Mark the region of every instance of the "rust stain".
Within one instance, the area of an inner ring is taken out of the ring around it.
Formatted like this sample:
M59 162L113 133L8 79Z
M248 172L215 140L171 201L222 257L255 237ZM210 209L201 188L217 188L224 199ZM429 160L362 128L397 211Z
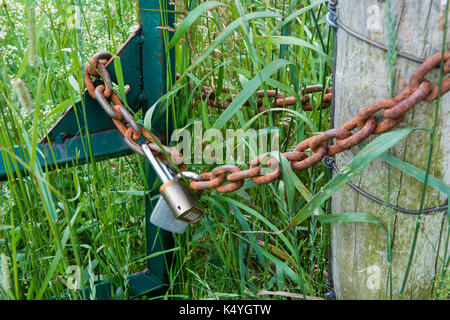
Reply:
M440 31L444 31L445 10L443 11L441 11L438 17L438 23L439 29Z

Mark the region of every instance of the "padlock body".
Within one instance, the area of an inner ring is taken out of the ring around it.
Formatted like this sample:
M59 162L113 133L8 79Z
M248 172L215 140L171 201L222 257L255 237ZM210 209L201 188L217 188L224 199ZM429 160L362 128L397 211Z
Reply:
M165 200L169 208L170 208L176 219L182 220L189 224L194 223L200 220L203 216L204 212L194 195L191 192L182 182L176 180L172 180L160 186L160 192L162 196Z

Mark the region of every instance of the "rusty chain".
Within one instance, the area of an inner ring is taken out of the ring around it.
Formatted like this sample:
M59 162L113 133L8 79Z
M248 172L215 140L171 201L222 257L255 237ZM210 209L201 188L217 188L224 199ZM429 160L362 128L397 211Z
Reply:
M440 65L442 54L438 52L427 59L410 76L409 86L393 98L384 98L377 100L362 110L353 118L349 120L341 127L328 130L301 141L293 150L281 154L290 162L292 170L302 170L312 167L326 156L332 156L342 152L360 143L373 134L382 134L396 126L405 118L406 112L422 101L430 102L438 97L438 85L433 85L425 77L431 70ZM124 136L125 141L130 148L139 154L143 155L142 148L135 142L143 135L148 141L148 146L156 156L165 159L164 154L147 130L136 123L116 94L112 91L108 83L111 83L106 67L112 56L106 53L98 53L92 57L85 69L85 82L87 90L92 97L97 100L100 104L111 117L119 130ZM229 164L217 167L211 171L200 173L201 181L190 181L189 187L196 190L205 190L214 189L222 193L233 192L242 187L246 179L250 179L256 184L266 184L274 181L281 176L282 170L274 156L264 154L251 160L249 168L244 170L235 165ZM221 102L215 97L213 88L203 87L203 98L207 100L208 105L226 109L237 92L226 87L222 88L222 92L231 93L231 97L225 102ZM294 105L296 101L294 97L285 97L274 90L256 92L259 98L258 105L260 112L264 111L261 98L266 95L271 98L276 98L276 106ZM181 163L180 170L184 171L185 167L181 153L174 148L163 146L166 152L170 154L175 163ZM444 56L443 74L450 74L450 51L445 51ZM450 77L446 77L441 84L441 97L450 90ZM322 108L329 106L331 102L331 92L330 88L325 91ZM313 110L308 98L302 98L301 102L303 110ZM305 89L304 94L322 91L322 86L312 86ZM91 77L104 80L104 85L95 87ZM266 174L261 171L263 162L268 167L277 168ZM328 145L331 139L335 139L335 144ZM381 120L376 114L382 111ZM112 107L108 99L113 103Z
M258 112L262 112L269 110L261 105L263 105L263 97L267 96L269 98L276 98L276 101L270 101L271 105L275 105L276 108L295 105L297 102L296 98L292 96L288 97L284 97L284 95L276 90L260 90L256 92L258 98L257 102ZM203 86L203 90L202 99L207 101L209 106L225 109L230 105L232 101L238 94L238 92L227 87L222 88L222 93L230 93L230 97L227 98L226 102L219 101L216 97L213 89L207 86ZM307 94L318 92L322 92L322 85L315 85L311 86L307 86L302 92L301 105L304 111L313 111L313 106L310 102L310 98ZM328 108L331 104L332 92L331 94L332 88L326 88L322 103L319 107L323 109ZM250 106L250 102L248 101L243 105Z
M203 86L202 88L203 92L201 96L204 101L205 99L209 106L218 108L225 109L230 105L233 100L239 93L236 89L230 88L226 86L223 86L221 92L230 95L224 103L216 97L214 89L208 86ZM296 98L292 96L288 97L284 97L282 93L277 90L260 90L256 92L258 98L257 102L258 112L263 112L269 109L262 106L263 104L263 97L267 96L269 98L277 97L275 107L277 108L295 105L297 102ZM322 92L323 88L322 85L311 85L313 86L308 86L302 89L301 106L304 111L312 111L314 106L310 102L310 96L307 94ZM324 109L330 107L332 98L332 88L330 87L325 90L322 102L318 107L318 109ZM176 74L177 81L181 76L180 74ZM248 101L243 105L250 106L250 102ZM270 104L274 105L275 101L271 99ZM276 112L282 112L281 110Z

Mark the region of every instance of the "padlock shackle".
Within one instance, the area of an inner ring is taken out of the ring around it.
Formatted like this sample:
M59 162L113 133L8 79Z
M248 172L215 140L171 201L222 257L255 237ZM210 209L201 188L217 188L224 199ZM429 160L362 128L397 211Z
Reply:
M151 166L153 167L161 181L164 184L170 181L172 178L167 168L165 168L163 170L164 164L162 166L161 163L155 158L147 144L143 143L141 146L144 153L150 162Z

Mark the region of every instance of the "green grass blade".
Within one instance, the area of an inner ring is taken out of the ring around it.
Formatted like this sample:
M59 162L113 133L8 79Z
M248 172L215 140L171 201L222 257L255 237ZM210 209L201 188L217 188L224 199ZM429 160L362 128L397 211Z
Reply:
M186 74L196 67L203 61L217 48L239 27L240 27L243 22L255 19L270 18L278 18L282 16L278 13L268 12L253 12L255 13L250 13L244 16L237 19L230 24L218 35L210 46L202 53L200 57L187 68L183 73L178 81L184 78Z
M121 61L120 56L116 56L114 59L114 66L117 79L120 93L121 98L125 105L126 107L127 105L125 89L125 84L123 74Z
M292 96L296 96L296 98L298 98L298 94L297 93L293 88L286 84L271 78L270 78L266 80L266 83L272 87L277 88L278 88L282 91L288 95ZM232 70L242 75L247 78L250 78L252 75L251 71L240 68L235 67L231 67Z
M38 300L42 297L49 283L54 276L55 273L58 266L58 263L62 257L61 251L57 251L47 271L46 275L37 295L36 298ZM66 226L61 241L61 247L65 247L66 244L70 235L70 226L71 224L72 226L76 219L77 215L76 213L72 218L70 222L70 225Z
M286 195L286 198L289 211L291 211L293 208L295 197L296 192L295 183L293 179L292 180L292 176L296 176L295 175L290 165L290 163L281 153L280 155L280 161L282 169L282 174L284 185L284 191Z
M30 49L28 49L25 55L17 72L15 77L16 79L20 78L28 65L28 62L30 58L29 56L30 54ZM47 15L43 15L39 22L37 26L36 25L35 37L38 38L47 19Z
M262 43L274 44L285 45L294 45L310 49L314 51L320 55L324 59L326 59L329 64L333 64L331 58L321 49L306 41L296 37L290 36L259 36L255 38L255 41L258 41Z
M318 0L310 5L303 8L297 11L296 11L287 17L278 25L277 24L276 28L272 31L275 32L290 22L296 18L300 15L316 7L323 3L327 2L329 0Z
M270 112L281 111L285 112L285 114L289 114L298 118L305 122L311 129L313 132L317 132L318 130L314 123L309 119L306 115L291 109L285 108L272 108L269 110L267 110L260 112L249 120L243 127L243 130L248 130L251 126L257 119Z
M324 214L315 216L313 217L322 223L353 223L355 222L370 223L378 225L384 229L387 233L387 228L383 222L377 217L371 214L367 213L340 213L336 214Z
M50 112L46 114L43 118L43 120L51 119L51 118L65 110L70 106L79 102L82 99L79 97L75 98L77 99L70 98L59 103L56 107L52 108Z
M226 6L226 4L220 2L215 1L207 2L201 4L191 11L181 23L178 27L177 30L173 36L166 49L169 50L176 44L180 41L180 40L186 33L191 26L205 11L218 6Z
M395 157L387 153L383 153L380 157L387 162L394 166L400 170L424 183L425 179L426 172L418 168ZM450 196L450 187L440 180L434 177L435 176L428 175L428 179L427 184Z
M259 253L264 256L274 264L280 268L287 276L297 283L298 283L302 290L303 295L307 293L309 294L311 293L311 289L308 283L304 281L301 275L294 271L287 263L282 261L271 254L265 250L263 250L260 246L256 245L243 237L239 235L236 235L245 241L255 249Z

